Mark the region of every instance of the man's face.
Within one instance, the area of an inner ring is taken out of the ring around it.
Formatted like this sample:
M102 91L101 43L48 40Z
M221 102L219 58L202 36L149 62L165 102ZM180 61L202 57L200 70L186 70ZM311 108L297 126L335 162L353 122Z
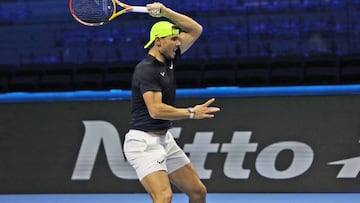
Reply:
M160 52L165 58L170 59L174 59L177 50L181 44L180 40L179 39L179 35L171 35L166 37L160 38L159 49Z

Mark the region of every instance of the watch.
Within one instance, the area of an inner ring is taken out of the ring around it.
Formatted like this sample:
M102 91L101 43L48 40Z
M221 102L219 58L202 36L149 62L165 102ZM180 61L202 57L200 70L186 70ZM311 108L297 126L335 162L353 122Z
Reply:
M188 109L189 114L190 112L189 119L194 119L195 117L195 112L194 108L190 107Z

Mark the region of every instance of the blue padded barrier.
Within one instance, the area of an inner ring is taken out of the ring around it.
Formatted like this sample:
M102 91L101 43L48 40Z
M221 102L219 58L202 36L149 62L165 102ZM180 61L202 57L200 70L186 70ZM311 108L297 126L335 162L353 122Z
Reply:
M299 96L322 95L355 95L360 94L360 85L322 85L318 86L299 86L277 87L217 87L193 89L177 89L177 98L208 98L212 97L219 98L242 97L253 97L276 96ZM36 102L52 102L75 101L93 101L116 100L129 100L131 96L131 92L128 90L111 90L107 91L85 91L63 92L53 92L35 93L17 92L0 94L0 103L13 103Z

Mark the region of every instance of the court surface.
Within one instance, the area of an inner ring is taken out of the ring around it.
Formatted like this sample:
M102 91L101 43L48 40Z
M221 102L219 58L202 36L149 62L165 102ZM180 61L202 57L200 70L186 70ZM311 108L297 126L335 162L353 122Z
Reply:
M347 203L360 202L360 193L352 193L310 194L265 194L208 194L207 203ZM83 202L90 203L151 203L150 198L145 194L72 194L52 194L50 195L0 195L0 202L3 203L85 203ZM187 203L187 197L182 194L175 194L172 203Z

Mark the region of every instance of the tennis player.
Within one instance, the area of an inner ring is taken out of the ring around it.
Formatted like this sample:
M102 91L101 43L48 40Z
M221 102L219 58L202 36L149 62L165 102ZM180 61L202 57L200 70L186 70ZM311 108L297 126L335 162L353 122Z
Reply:
M168 131L171 126L173 120L186 119L195 119L214 118L214 113L221 110L217 107L213 107L209 106L216 100L212 98L202 104L186 108L180 108L174 107L175 95L175 86L174 71L176 68L176 62L181 54L190 48L202 33L202 26L188 16L181 14L166 7L161 3L154 3L146 5L152 17L164 17L170 21L159 21L152 26L150 33L150 41L143 47L149 49L148 54L136 67L134 71L132 82L131 117L130 126L124 142L124 151L127 159L136 171L138 177L141 183L152 199L153 203L170 203L172 199L172 194L171 183L188 195L190 203L206 203L206 188L199 178L194 168L189 159L174 140L172 134Z

